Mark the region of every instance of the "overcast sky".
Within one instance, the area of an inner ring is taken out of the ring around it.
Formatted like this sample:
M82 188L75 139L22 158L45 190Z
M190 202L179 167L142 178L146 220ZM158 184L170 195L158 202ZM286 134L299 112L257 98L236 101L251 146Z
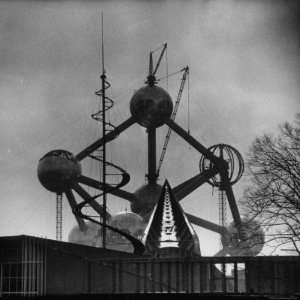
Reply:
M100 136L96 123L90 118L90 114L96 111L99 103L94 91L99 88L100 59L99 54L100 14L104 12L105 64L108 78L112 85L109 95L115 99L115 105L110 114L112 121L117 125L130 117L129 102L134 91L143 85L147 73L149 52L167 41L168 45L168 68L171 73L185 66L190 65L190 106L191 134L207 147L217 143L226 143L236 147L244 157L253 139L265 132L276 132L278 124L293 119L299 108L300 82L300 11L296 1L130 1L0 1L0 10L0 185L1 189L0 208L0 235L27 234L55 238L55 196L46 190L39 184L36 173L38 159L51 149L66 149L76 154ZM143 184L146 171L146 133L140 126L134 125L109 146L112 161L127 169L131 175L131 181L125 189L132 192ZM173 134L161 173L161 184L166 177L173 187L197 173L200 155L175 134ZM212 188L205 185L181 202L186 210L218 224L217 192L212 195ZM220 245L217 235L198 229L202 254L213 255ZM63 236L65 240L75 221L67 202L64 202ZM178 124L187 129L187 89L185 89L178 113ZM130 208L129 204L117 198L109 198L109 207L112 214ZM180 75L169 78L169 93L175 100L180 83ZM83 167L84 175L94 175L98 167L87 161ZM242 197L242 186L246 180L245 176L243 182L234 186L238 200ZM162 127L158 133L158 146L161 147L166 128ZM165 75L167 61L163 61L160 71L161 76Z

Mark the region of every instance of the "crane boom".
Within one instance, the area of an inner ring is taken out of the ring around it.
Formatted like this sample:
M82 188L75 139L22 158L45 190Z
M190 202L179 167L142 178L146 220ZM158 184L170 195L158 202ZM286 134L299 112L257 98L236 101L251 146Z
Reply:
M163 56L165 51L166 51L167 47L167 43L166 42L163 46L163 48L161 52L158 60L154 70L152 74L153 75L155 75L161 62Z
M185 85L186 79L189 73L189 67L187 66L180 71L183 71L184 72L182 77L180 86L179 90L175 104L174 109L171 116L171 120L174 120L176 116L181 98L183 90ZM158 176L164 159L169 141L171 134L171 128L169 128L165 138L165 141L163 146L162 151L159 162L157 172L157 176Z

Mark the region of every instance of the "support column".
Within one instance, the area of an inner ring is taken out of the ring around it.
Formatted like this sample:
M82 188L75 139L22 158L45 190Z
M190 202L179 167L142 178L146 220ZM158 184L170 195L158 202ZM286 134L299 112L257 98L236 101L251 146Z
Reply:
M151 184L156 183L157 179L156 172L156 128L149 128L147 129L148 137L148 173L147 178L148 176L148 182Z
M61 241L62 239L62 194L57 194L56 197L56 240Z

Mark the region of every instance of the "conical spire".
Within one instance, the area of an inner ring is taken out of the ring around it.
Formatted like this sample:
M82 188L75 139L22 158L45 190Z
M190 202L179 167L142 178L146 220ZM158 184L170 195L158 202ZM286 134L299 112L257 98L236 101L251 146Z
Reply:
M193 228L186 217L182 208L175 198L171 188L167 180L166 180L163 186L160 198L153 211L147 227L145 231L144 240L147 252L155 255L166 256L184 256L194 254L200 255L199 244L198 238Z

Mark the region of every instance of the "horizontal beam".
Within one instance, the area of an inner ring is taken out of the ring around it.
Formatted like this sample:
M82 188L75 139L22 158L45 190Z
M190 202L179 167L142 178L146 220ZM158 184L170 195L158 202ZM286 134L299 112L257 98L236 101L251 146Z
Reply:
M121 198L130 201L128 202L132 202L136 199L134 194L120 189L121 188L114 188L113 186L106 184L106 189L105 187L106 192ZM78 182L83 184L87 185L96 189L103 190L104 185L96 180L82 175L78 178Z
M114 139L122 132L128 128L135 123L135 118L131 117L125 121L118 126L112 131L111 131L103 137L99 139L76 155L75 158L79 161L85 158L90 154L103 145L103 144L113 140Z
M222 234L223 234L225 230L226 232L226 228L222 226L216 224L205 220L187 213L186 214L186 215L190 222L194 224L209 230L213 231L217 233Z
M182 183L173 189L173 192L177 201L181 201L183 199L192 192L206 182L212 177L218 173L218 169L216 168L211 168L211 169L203 171L203 172Z

